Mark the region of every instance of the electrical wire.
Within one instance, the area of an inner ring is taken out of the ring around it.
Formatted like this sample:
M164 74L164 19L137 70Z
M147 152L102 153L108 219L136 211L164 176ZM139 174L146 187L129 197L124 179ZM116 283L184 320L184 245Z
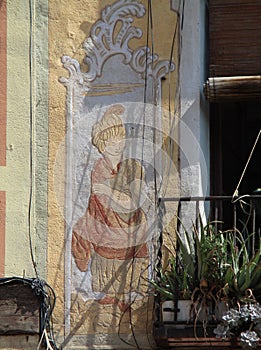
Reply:
M144 89L144 93L143 100L144 104L143 108L143 112L142 135L142 143L141 158L142 156L141 165L143 166L144 147L145 137L146 115L147 92L148 86L148 65L149 43L149 37L151 22L152 13L151 12L151 0L147 0L147 18L146 37L145 60L145 64ZM135 334L134 327L132 320L132 310L131 306L135 303L135 297L134 299L130 304L129 308L128 308L130 327L134 342L138 350L142 350L139 345ZM132 284L134 276L134 266L135 256L133 256L132 261L131 268L130 289L130 293L132 290ZM153 52L152 54L152 70L153 68ZM142 171L140 175L141 176L140 181L141 179L140 183L142 183ZM120 335L120 339L126 343L126 341L122 339ZM141 189L140 191L139 190L141 196ZM120 328L120 324L119 322L119 326ZM154 49L154 44L153 47Z
M34 185L33 166L34 166L33 161L33 118L34 114L33 97L34 84L33 83L34 73L33 60L34 52L33 48L34 46L33 23L34 9L32 4L33 0L29 0L29 6L30 28L29 51L29 66L30 88L30 138L29 143L30 141L30 170L29 168L30 174L30 188L29 192L28 215L28 230L30 250L30 254L32 263L35 273L36 277L38 278L37 264L36 263L33 250L32 237L32 227L31 223L32 219L33 194L34 190L33 189Z
M157 130L155 126L156 126L156 115L154 105L156 105L156 93L155 88L154 90L152 85L153 110L153 133L152 138L153 136L153 153L154 155L153 160L154 164L153 168L154 174L154 207L155 213L157 213L158 207L158 194L159 192L157 188L158 187L157 180L157 175L156 152L157 154L156 147L156 134ZM152 65L152 69L154 69L154 27L153 22L154 24L153 15L152 0L148 0L148 23L147 30L150 30L151 38L151 49ZM150 299L148 294L147 296L148 300L146 306L147 306L146 311L147 309L146 316L146 328L147 340L150 345L151 349L155 348L154 347L149 338L149 332L148 328L149 324L148 322L149 318L149 305ZM147 44L148 46L148 42L149 34L147 31ZM149 265L148 267L147 271L149 269ZM155 305L155 301L154 299L154 303Z
M175 126L177 110L180 108L180 85L179 80L180 78L178 73L177 80L174 102L174 110L172 115L171 100L172 102L171 94L172 90L171 77L171 66L173 61L174 49L177 37L178 29L180 27L181 32L179 44L178 59L178 68L180 65L181 52L182 44L182 33L184 22L184 4L185 4L184 0L179 0L179 3L177 13L177 18L173 33L172 40L171 48L169 58L168 86L168 104L169 126L169 146L170 150L169 159L169 165L166 164L165 167L168 169L166 178L169 179L170 172L172 163L172 157L174 153L174 142L171 136L174 130ZM163 185L163 180L160 186L159 193ZM164 193L162 193L162 197L164 197Z
M183 0L179 0L176 23L174 29L169 59L168 84L168 103L169 125L169 146L170 150L169 159L169 165L165 165L168 169L167 180L169 176L171 168L172 160L174 149L174 144L172 144L173 141L171 136L173 132L175 126L177 110L180 108L180 92L179 75L178 75L175 93L174 106L174 112L172 117L172 105L171 107L172 96L171 91L172 93L171 74L170 76L172 61L173 61L174 49L177 38L178 28L180 28L180 33L178 57L178 67L180 66L180 62L182 42L182 33L184 22L184 7L185 3ZM163 229L162 224L159 228L160 233L158 241L158 255L155 263L156 271L156 278L160 278L158 271L159 271L162 265L162 257L163 235ZM165 206L159 199L157 202L158 206L159 222L162 223L163 217L165 213ZM163 180L160 185L159 191L161 191L163 184ZM172 239L171 235L167 232L168 236ZM161 197L164 197L164 193L162 193ZM158 300L155 300L156 305ZM164 168L163 171L164 174Z
M147 44L146 49L148 49L149 39L149 33L151 29L152 43L152 65L153 67L154 51L154 42L153 44L154 38L153 32L152 11L151 0L148 0L148 10L147 31ZM144 105L146 105L147 99L148 78L148 50L146 50L145 53L145 69L144 90ZM133 326L131 323L133 336L138 349L140 349L139 344L138 346L137 341L134 332ZM142 134L145 135L145 125L146 119L145 112L143 118L144 118ZM123 342L127 344L133 346L127 342L123 339L121 339ZM131 316L131 308L129 311ZM143 151L142 154L143 156Z
M34 188L34 173L33 150L33 126L35 113L34 108L34 33L35 13L34 4L34 0L29 0L30 35L29 42L29 68L30 90L30 163L29 167L30 175L30 185L28 209L28 230L31 260L35 272L36 278L32 279L17 278L17 277L1 280L0 284L15 281L21 281L30 284L32 289L36 295L42 298L40 326L41 336L40 342L38 348L44 340L49 350L57 350L53 335L52 315L55 305L56 297L54 291L49 284L44 281L39 279L39 274L37 270L37 266L33 251L32 234L32 212ZM45 335L45 341L43 338Z
M172 38L171 51L170 49L169 61L168 94L168 102L169 124L169 135L171 135L175 126L175 117L177 110L179 103L180 94L179 81L179 76L178 79L175 94L174 106L175 106L174 112L173 114L174 118L172 118L171 96L171 92L172 88L170 76L170 70L172 63L176 38L177 40L178 27L180 27L182 32L184 21L184 0L179 0L179 3L177 13L177 18ZM169 177L172 161L173 152L169 156L169 165L165 165L168 169L168 173L166 178L170 178ZM158 200L157 203L159 214L160 217L163 218L162 211L164 210L161 206L160 200ZM180 59L181 53L180 54L181 46L182 35L180 35L179 49L178 60L178 64L180 63ZM161 235L160 234L159 243L160 248L163 243ZM157 191L160 192L163 185L163 181L162 181ZM158 256L157 260L161 260L162 256ZM170 142L172 141L171 136L168 141ZM164 193L160 196L164 197ZM158 261L159 266L161 261ZM160 252L161 247L158 251ZM173 147L170 148L173 150ZM180 21L182 24L181 26ZM163 171L164 174L164 168ZM182 6L182 11L181 9Z
M47 345L51 344L53 350L58 350L58 349L55 343L52 331L52 314L55 306L56 300L55 293L53 289L49 284L44 281L37 278L8 277L0 279L0 287L4 285L14 285L18 284L25 285L29 285L31 288L33 293L39 298L40 308L40 332L42 341L44 342L43 333L45 333Z
M152 70L154 65L154 41L153 26L152 5L151 0L147 0L147 17L146 36L145 59L144 83L144 90L143 103L144 101L143 110L142 136L141 158L142 156L141 163L143 167L144 146L145 138L146 114L147 95L148 83L148 55L150 51L149 48L149 36L151 32L152 48L151 55L152 63ZM132 346L132 345L127 342L121 337L120 330L121 322L124 314L128 311L129 315L129 319L131 331L135 345L138 350L142 350L139 345L135 334L134 327L132 320L132 310L131 306L135 303L136 298L134 298L130 304L128 309L129 310L124 311L122 315L119 322L118 333L119 338L126 344ZM132 260L131 268L130 287L130 294L132 291L132 284L134 277L134 267L135 255L133 255ZM141 170L140 179L140 185L143 179L142 176L142 172ZM141 195L141 189L140 187L139 196ZM156 189L155 192L156 194Z
M238 183L234 192L232 198L231 202L234 203L235 201L234 199L237 195L238 197L238 190L240 185L242 181L248 166L251 159L256 146L259 140L259 138L261 133L261 129L260 129L257 136L255 141L248 158L245 166L242 173Z

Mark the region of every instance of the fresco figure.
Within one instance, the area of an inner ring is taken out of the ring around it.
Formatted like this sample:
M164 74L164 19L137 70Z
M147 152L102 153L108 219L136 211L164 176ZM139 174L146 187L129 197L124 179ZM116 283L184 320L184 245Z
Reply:
M91 174L91 191L86 212L73 227L72 246L72 253L78 269L83 272L90 268L92 279L92 291L102 293L103 297L97 300L102 304L116 304L123 310L127 304L125 303L127 294L140 291L140 273L148 264L148 247L146 241L147 223L145 214L139 204L145 178L144 172L140 162L132 158L124 159L123 153L125 148L126 132L121 117L125 110L123 106L118 104L108 108L101 119L92 126L92 142L102 156L96 161Z

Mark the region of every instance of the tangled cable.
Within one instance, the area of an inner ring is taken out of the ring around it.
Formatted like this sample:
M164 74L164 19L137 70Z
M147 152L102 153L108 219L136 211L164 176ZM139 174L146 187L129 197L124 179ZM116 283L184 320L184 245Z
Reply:
M54 340L53 334L52 317L52 313L54 309L56 298L54 291L50 285L43 280L36 278L7 277L0 279L0 286L9 284L17 282L22 284L29 285L31 288L33 293L39 298L40 304L40 340L38 344L37 350L40 349L41 344L44 344L48 350L58 350Z

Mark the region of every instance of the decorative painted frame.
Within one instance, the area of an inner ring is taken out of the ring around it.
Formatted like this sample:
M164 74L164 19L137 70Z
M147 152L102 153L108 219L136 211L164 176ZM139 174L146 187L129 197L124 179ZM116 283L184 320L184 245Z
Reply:
M82 116L88 114L92 123L97 120L96 115L100 116L104 106L116 103L124 103L127 109L143 112L143 119L128 120L127 132L131 133L134 125L146 125L146 130L137 131L138 138L143 140L152 138L153 150L144 155L144 144L138 152L142 160L148 158L148 162L157 157L155 153L160 153L162 136L161 129L161 109L161 80L165 75L174 70L174 63L167 61L161 61L157 55L150 52L149 47L143 46L133 50L129 45L130 39L141 39L143 30L132 25L134 17L140 18L144 16L146 12L144 5L136 0L119 0L101 10L101 18L91 27L90 36L82 43L86 53L84 60L88 67L88 72L83 72L78 61L68 56L62 56L63 67L69 71L69 78L60 78L60 82L67 88L67 126L65 144L66 166L66 202L64 214L67 224L65 251L65 334L70 334L70 318L72 274L71 247L72 228L75 212L74 204L79 191L74 184L78 165L74 163L76 153L84 149L83 145L75 149L76 136L80 139L84 139L82 130L75 130L78 122L82 120ZM91 145L89 141L88 151L91 155ZM90 131L87 125L85 130ZM155 144L160 145L155 149ZM96 116L92 116L94 110ZM89 119L87 124L91 124ZM82 178L78 181L82 183Z

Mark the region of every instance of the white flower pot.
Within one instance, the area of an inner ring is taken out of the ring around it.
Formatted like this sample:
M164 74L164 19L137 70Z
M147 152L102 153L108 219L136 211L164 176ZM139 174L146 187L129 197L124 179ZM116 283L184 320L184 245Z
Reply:
M178 300L178 306L177 304L178 309L177 316L177 322L188 322L190 319L191 301L189 300ZM162 303L162 318L163 322L174 322L175 320L175 314L174 309L175 311L174 301L166 301Z
M173 322L174 320L174 301L164 301L162 304L162 321L165 322Z
M187 322L190 320L191 316L191 306L192 304L191 300L178 300L178 308L179 310L177 314L177 321L182 322Z

